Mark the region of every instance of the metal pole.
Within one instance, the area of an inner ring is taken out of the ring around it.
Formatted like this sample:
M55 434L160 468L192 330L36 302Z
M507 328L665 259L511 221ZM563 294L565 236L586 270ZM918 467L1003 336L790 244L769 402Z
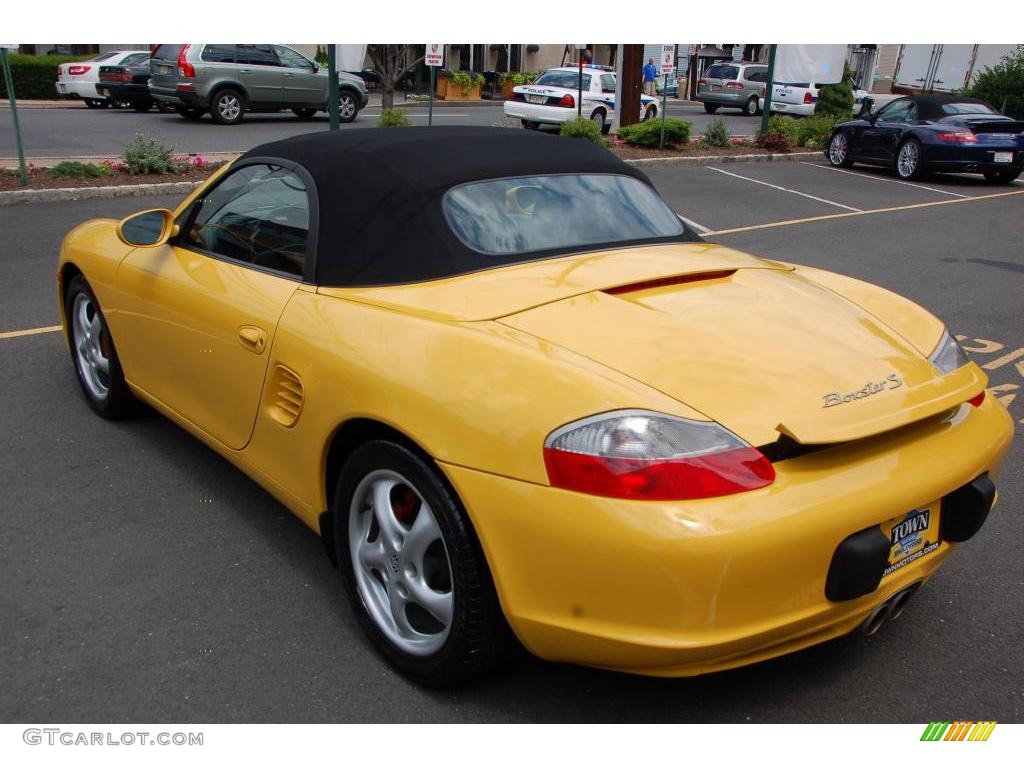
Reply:
M667 73L665 73L663 77L662 111L661 122L661 129L659 145L659 149L664 148L665 128L667 113Z
M336 68L337 64L336 57L336 44L328 44L327 49L328 57L329 79L329 94L328 98L329 128L332 131L338 131L340 126L339 115L339 90L337 73Z
M435 67L431 66L429 68L429 95L428 118L428 127L432 125L432 114L434 97L435 83Z
M582 118L582 85L583 75L582 50L577 50L578 62L578 97L577 102L578 114L578 118Z
M19 182L22 186L28 184L26 164L17 112L13 78L10 70L7 49L0 47L0 58L2 65L12 118L20 169Z
M776 57L777 47L776 43L770 45L769 61L766 86L765 91L765 100L761 123L761 134L767 133L769 120L771 109L771 104Z

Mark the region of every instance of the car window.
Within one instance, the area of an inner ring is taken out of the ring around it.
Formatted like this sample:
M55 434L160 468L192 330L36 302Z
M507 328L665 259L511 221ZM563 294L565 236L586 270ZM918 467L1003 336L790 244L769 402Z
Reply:
M294 173L278 166L259 164L246 166L230 174L194 207L181 244L236 261L300 276L303 272L309 224L309 203L305 185Z
M748 81L761 82L767 82L767 70L763 68L747 68L744 73L744 79Z
M533 84L576 89L578 88L578 72L565 70L549 70L540 76ZM590 89L591 75L584 73L582 81L582 88L585 92Z
M280 66L279 62L271 46L267 45L238 45L236 48L236 62L240 64L267 66Z
M236 46L233 44L205 44L202 51L201 57L203 61L214 63L235 63L236 59Z
M805 82L791 82L787 83L775 83L775 85L780 86L796 88L810 88L812 84Z
M895 122L912 122L912 115L916 116L916 108L912 101L908 99L898 99L888 104L879 111L878 115L878 119L882 121Z
M85 61L96 62L105 61L114 57L120 52L111 52L101 53Z
M720 64L711 66L705 73L703 77L721 79L734 79L738 76L739 70L737 66Z
M126 57L122 60L121 64L127 66L141 64L149 60L150 55L147 53L135 53L137 54L132 54Z
M1000 114L984 103L967 103L946 103L941 105L942 112L948 115L967 114Z
M314 67L313 63L296 52L283 46L272 46L282 66L292 68L313 71Z
M455 234L469 247L483 254L497 256L678 236L685 232L678 218L650 186L632 177L610 174L563 174L546 176L520 177L467 183L447 191L444 200L445 215Z
M603 74L600 76L602 91L606 93L616 93L616 80L614 75L608 74Z

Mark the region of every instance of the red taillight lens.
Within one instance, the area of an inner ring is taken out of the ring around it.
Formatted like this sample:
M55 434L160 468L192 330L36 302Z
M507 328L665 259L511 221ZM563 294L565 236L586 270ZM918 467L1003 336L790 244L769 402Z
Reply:
M698 87L705 86L707 85L707 81L703 79L698 79L697 81L697 85Z
M715 422L698 422L646 411L614 412L576 422L553 432L545 443L544 458L550 482L554 487L607 497L642 500L683 500L716 497L768 486L775 478L775 469L764 455Z
M74 65L69 67L68 71L70 75L81 75L86 73L91 70L91 66L85 65Z
M179 52L178 61L178 72L180 76L190 78L195 77L195 70L192 64L187 61L186 56L190 48L190 44L184 44Z
M574 97L570 94L566 94L561 97L558 103L560 107L568 107L570 108L575 107L575 101Z
M744 85L740 82L734 81L730 81L725 84L726 89L727 88L741 89Z
M803 102L805 104L811 104L814 100L812 95L810 91L804 93Z
M980 407L984 401L986 396L986 391L982 390L979 394L972 398L967 401L970 405L976 407Z
M936 134L939 140L949 143L977 143L977 135L970 131L959 131L957 132L943 132Z

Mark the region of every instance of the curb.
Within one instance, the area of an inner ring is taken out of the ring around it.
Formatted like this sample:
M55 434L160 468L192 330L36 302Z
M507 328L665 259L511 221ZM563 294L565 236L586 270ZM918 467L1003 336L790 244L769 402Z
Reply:
M0 192L0 207L24 203L85 200L124 197L142 197L184 193L188 193L204 182L194 181L96 187L64 188L33 190L21 190ZM699 166L717 164L755 162L773 162L796 161L821 156L821 151L796 153L759 155L758 154L634 159L625 159L625 163L639 166L656 165L682 165Z

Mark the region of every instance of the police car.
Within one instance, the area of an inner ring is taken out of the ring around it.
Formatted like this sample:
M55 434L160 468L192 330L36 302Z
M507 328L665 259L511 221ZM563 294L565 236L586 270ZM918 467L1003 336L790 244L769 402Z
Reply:
M577 117L577 100L579 93L579 69L575 67L560 67L546 71L531 84L514 87L512 98L504 102L504 115L520 120L525 128L536 129L542 124L556 125ZM587 65L582 71L582 116L590 118L604 134L608 132L614 117L616 88L616 74L608 68ZM654 119L658 114L658 100L642 94L640 120Z

